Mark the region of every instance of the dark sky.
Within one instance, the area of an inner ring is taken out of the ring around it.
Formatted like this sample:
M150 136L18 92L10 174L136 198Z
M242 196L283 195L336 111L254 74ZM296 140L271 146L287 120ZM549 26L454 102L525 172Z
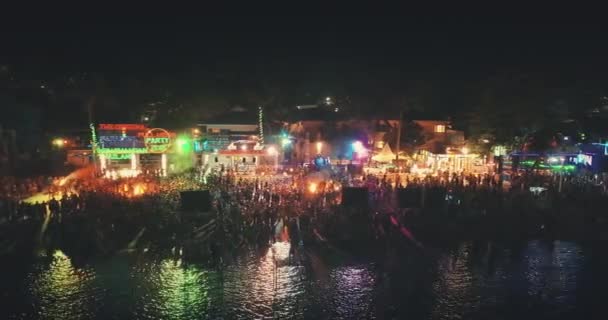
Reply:
M509 77L530 74L556 87L569 86L606 88L608 45L601 25L578 23L552 23L493 20L476 21L459 14L450 18L415 19L396 16L275 16L271 15L225 16L198 16L175 19L129 17L125 19L81 16L77 21L54 16L50 19L33 19L27 23L15 24L13 28L3 28L0 33L4 45L0 51L0 65L5 64L22 73L42 78L80 72L101 74L105 79L173 79L182 91L197 90L205 83L214 88L228 74L231 78L230 82L220 89L226 96L255 87L261 80L274 82L289 88L310 87L313 95L327 94L319 87L328 88L328 93L340 91L366 96L398 94L400 90L411 92L412 83L424 83L428 91L443 105L455 104L463 90L498 75ZM130 89L121 84L123 92Z
M254 16L203 17L189 23L148 19L138 23L135 16L131 22L118 21L62 22L61 18L51 21L45 20L12 30L3 29L2 34L5 45L1 54L10 60L15 60L52 70L56 68L62 70L67 67L120 71L160 72L189 67L193 65L212 66L220 62L235 63L244 67L262 66L272 68L275 63L288 62L297 71L311 67L322 68L328 65L343 65L375 68L421 69L439 69L465 71L491 70L502 67L516 67L526 69L542 69L582 67L604 60L608 45L603 38L603 29L600 25L499 22L473 23L464 18L454 21L418 21L392 16L353 17L317 16L292 17Z

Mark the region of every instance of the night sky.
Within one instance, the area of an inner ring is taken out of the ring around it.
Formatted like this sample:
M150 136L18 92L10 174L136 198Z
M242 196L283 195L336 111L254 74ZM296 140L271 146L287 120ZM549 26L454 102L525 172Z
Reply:
M550 91L553 99L576 96L571 103L573 108L586 106L607 91L606 81L608 42L604 41L601 27L597 25L496 22L473 23L464 18L446 20L442 19L424 21L392 16L357 17L326 16L237 16L201 17L191 22L165 22L152 19L123 21L119 20L64 22L43 20L20 28L4 29L1 34L5 45L0 53L0 66L7 66L10 74L35 88L39 82L53 88L52 97L26 100L29 104L42 107L46 126L60 125L77 126L84 122L83 100L96 96L96 116L113 120L131 119L142 106L165 98L165 105L183 105L204 112L237 105L250 106L265 101L273 109L315 102L317 98L327 95L345 97L360 111L374 112L380 110L390 112L405 98L418 104L431 116L457 115L469 109L485 86L501 86L521 83L522 79L533 79L530 83L540 86L539 95ZM14 94L14 89L5 89L1 93L8 97Z

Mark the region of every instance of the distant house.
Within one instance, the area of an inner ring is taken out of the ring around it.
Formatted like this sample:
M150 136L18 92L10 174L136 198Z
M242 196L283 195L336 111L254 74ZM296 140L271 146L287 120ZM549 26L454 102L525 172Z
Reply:
M252 172L260 165L266 165L274 163L279 160L274 158L277 156L270 155L260 142L259 120L257 112L252 112L239 108L204 122L197 124L202 140L202 153L201 162L203 166L219 170L233 170L239 172Z
M251 140L257 140L259 133L257 114L243 109L234 109L224 114L209 120L197 124L200 131L203 142L203 151L225 150L230 144L236 141Z
M461 148L465 143L464 132L459 130L453 130L449 121L435 120L414 120L414 122L422 128L422 131L425 138L425 143L418 148L436 154L441 154L446 153L446 148Z

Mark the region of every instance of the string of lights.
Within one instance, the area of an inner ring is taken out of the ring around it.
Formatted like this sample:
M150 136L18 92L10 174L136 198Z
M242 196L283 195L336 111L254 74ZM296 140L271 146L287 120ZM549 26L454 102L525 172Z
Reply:
M258 109L259 130L259 138L260 144L264 145L264 141L263 122L263 109L261 105Z

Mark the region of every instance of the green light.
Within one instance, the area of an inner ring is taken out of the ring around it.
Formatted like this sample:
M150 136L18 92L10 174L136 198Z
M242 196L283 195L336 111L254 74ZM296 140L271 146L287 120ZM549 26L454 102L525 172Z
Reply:
M558 171L574 171L576 170L576 166L572 165L553 165L552 164L551 169Z
M97 147L98 143L97 142L97 138L94 124L90 122L89 126L91 131L91 145L93 153L94 155L97 151Z
M108 154L106 155L106 159L119 160L125 160L130 159L132 158L132 154L122 153L120 154Z
M191 140L186 137L181 136L177 138L176 142L177 150L180 153L191 153L192 151L192 145Z
M544 163L539 163L537 166L538 169L549 169L559 171L575 171L577 166L573 165L561 165L557 164L555 165L551 165ZM520 164L524 167L531 167L534 165L535 161L529 160L525 160L527 161L522 161Z
M535 162L536 161L527 160L526 161L522 161L521 164L523 166L533 166Z

